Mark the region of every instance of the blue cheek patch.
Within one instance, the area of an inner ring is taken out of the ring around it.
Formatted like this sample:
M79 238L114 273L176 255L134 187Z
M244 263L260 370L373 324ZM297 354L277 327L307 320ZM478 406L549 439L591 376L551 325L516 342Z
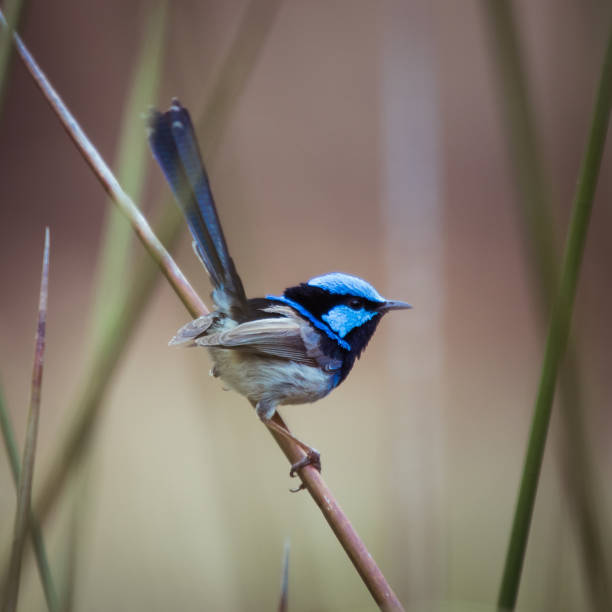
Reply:
M364 324L379 313L370 311L363 308L355 310L346 305L339 305L334 307L326 314L321 317L328 324L330 328L343 338L354 329Z

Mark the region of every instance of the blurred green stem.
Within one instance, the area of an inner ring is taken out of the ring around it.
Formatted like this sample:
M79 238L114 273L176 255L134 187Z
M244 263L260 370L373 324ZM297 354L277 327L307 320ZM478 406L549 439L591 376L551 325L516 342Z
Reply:
M506 114L503 124L507 131L507 138L520 197L516 200L520 206L527 238L526 245L535 273L533 286L538 292L539 301L548 316L550 305L556 289L557 273L557 255L555 243L554 227L550 210L550 195L542 164L532 110L529 100L528 84L522 62L512 3L495 0L484 0L483 4L489 25L489 35L499 88L501 105Z
M6 86L10 72L10 63L13 51L12 38L11 34L18 29L23 16L26 3L24 0L6 0L4 10L8 27L6 28L0 28L0 116L2 115Z
M128 97L123 109L118 150L115 166L118 180L135 203L141 201L149 156L147 141L143 138L142 115L157 99L156 94L161 77L165 26L167 18L167 0L156 0L143 29L140 52L133 71ZM131 268L129 264L130 247L133 241L133 232L127 219L114 206L110 205L106 209L105 226L103 232L102 248L99 258L99 268L96 286L96 297L92 317L93 337L92 346L96 346L105 327L105 320L113 316L110 311L122 305L125 300Z
M546 345L540 381L523 473L498 601L500 608L511 609L515 607L546 440L558 371L566 350L577 284L597 180L601 164L608 125L612 95L612 29L609 35L586 151L581 168L561 271L560 283L553 306Z
M168 0L156 0L146 19L141 35L140 51L133 70L126 102L123 109L118 150L115 166L119 181L135 201L141 201L148 160L148 147L142 133L142 114L155 100L161 73ZM88 344L95 351L119 314L115 311L124 307L132 269L131 248L133 241L133 231L127 220L113 205L106 207L105 223L101 250L99 255L95 302L92 308L91 326L92 339ZM74 608L74 591L77 579L79 544L85 534L83 527L87 519L88 501L87 475L89 466L88 455L79 462L73 478L72 511L66 553L65 569L62 584L62 608L66 612Z
M50 612L59 612L59 602L56 589L53 581L41 527L36 517L31 513L30 520L35 555L47 606ZM14 484L17 489L21 474L21 463L15 435L8 411L5 404L3 394L0 387L0 425L12 475Z
M31 514L31 496L39 421L46 336L49 258L49 228L46 228L42 262L42 266L34 360L31 387L31 392L21 470L15 465L19 474L17 489L17 507L16 507L11 558L6 582L4 586L3 612L13 612L17 609L23 553Z
M519 196L517 200L520 207L527 250L531 260L532 285L543 322L548 319L558 280L557 257L549 191L539 152L535 122L528 89L528 81L523 66L512 3L485 0L483 5L489 24L488 29L500 94L500 103L506 115L502 125L506 130ZM575 517L586 580L589 585L589 593L595 610L612 609L608 565L604 547L603 522L600 515L595 478L584 420L585 408L578 355L570 338L560 384L560 411L562 419L562 471L568 501Z
M129 341L133 336L159 277L159 269L151 258L142 256L132 283L128 297L122 308L115 310L114 315L107 320L93 359L89 367L89 376L83 378L83 387L76 402L76 416L53 464L45 480L36 504L37 513L43 521L48 516L65 484L68 474L82 454L93 434L104 398L108 389L108 384L120 364ZM160 227L156 231L161 240L171 248L179 235L173 230L181 220L178 211L169 208L165 213Z

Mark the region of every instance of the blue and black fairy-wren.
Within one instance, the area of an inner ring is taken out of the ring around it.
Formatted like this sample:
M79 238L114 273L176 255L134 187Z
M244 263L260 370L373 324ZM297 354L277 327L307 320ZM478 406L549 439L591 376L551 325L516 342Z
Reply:
M177 332L170 345L207 346L214 365L211 372L228 386L248 398L260 418L267 426L297 443L307 455L292 467L290 474L310 463L320 470L319 454L271 419L279 405L310 403L324 397L344 380L374 333L382 315L391 310L410 308L407 303L384 299L369 283L359 277L337 272L321 275L285 290L281 296L247 299L243 286L227 247L188 111L175 98L168 112L153 111L149 118L149 140L152 151L163 172L186 219L193 237L194 250L207 271L214 288L212 294L215 310L188 323Z

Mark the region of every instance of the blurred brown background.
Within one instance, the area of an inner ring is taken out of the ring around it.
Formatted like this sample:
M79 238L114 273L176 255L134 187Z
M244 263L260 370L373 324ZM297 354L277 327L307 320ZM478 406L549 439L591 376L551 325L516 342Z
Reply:
M344 386L313 406L289 407L282 411L293 430L323 452L324 476L408 610L493 610L501 574L540 368L545 330L538 315L501 110L484 3L413 0L312 2L284 0L208 168L227 237L249 295L264 295L328 271L341 270L368 278L385 296L410 301L415 310L389 315ZM54 570L61 584L71 532L76 534L75 610L273 610L277 603L283 538L291 538L290 603L291 610L353 610L374 608L368 593L308 494L290 495L286 461L243 399L208 377L209 362L205 351L170 350L165 344L189 315L162 279L113 380L82 470L45 527ZM20 64L14 63L0 126L0 379L21 443L25 428L44 225L51 227L51 267L47 354L35 486L36 492L72 416L71 407L89 356L90 313L107 198ZM513 2L544 164L550 185L559 248L564 237L612 11L607 1L565 2ZM22 37L107 162L115 160L120 121L151 2L31 0L25 18ZM612 172L609 146L599 182L573 326L585 391L583 404L600 516L611 507L610 401ZM591 604L574 516L566 486L555 410L519 598L521 610L583 610ZM174 95L198 115L245 12L245 1L183 1L169 5L164 64L158 104L165 107ZM12 530L15 496L8 465L0 460L1 542L5 551ZM45 609L34 563L25 565L20 602L22 610ZM176 258L203 297L209 286L185 236ZM151 165L142 209L152 212L168 193L158 168ZM599 534L605 550L610 546L610 521Z

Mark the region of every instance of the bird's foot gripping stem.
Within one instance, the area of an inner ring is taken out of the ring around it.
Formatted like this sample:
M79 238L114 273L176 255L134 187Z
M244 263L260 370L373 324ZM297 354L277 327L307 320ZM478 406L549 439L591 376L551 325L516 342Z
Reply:
M292 434L289 430L272 420L275 412L275 407L271 408L259 402L255 407L257 414L265 425L271 430L292 441L304 451L305 455L298 461L292 465L289 474L292 478L297 476L297 472L303 468L310 465L314 467L319 472L321 472L321 463L320 454L316 449L305 443ZM306 488L304 484L300 483L299 487L289 490L292 492L298 492Z
M320 453L314 448L310 447L306 452L304 457L292 465L289 473L290 477L296 477L297 471L309 465L313 466L318 472L321 472L321 466ZM290 489L291 492L298 492L306 488L303 482L295 489Z

